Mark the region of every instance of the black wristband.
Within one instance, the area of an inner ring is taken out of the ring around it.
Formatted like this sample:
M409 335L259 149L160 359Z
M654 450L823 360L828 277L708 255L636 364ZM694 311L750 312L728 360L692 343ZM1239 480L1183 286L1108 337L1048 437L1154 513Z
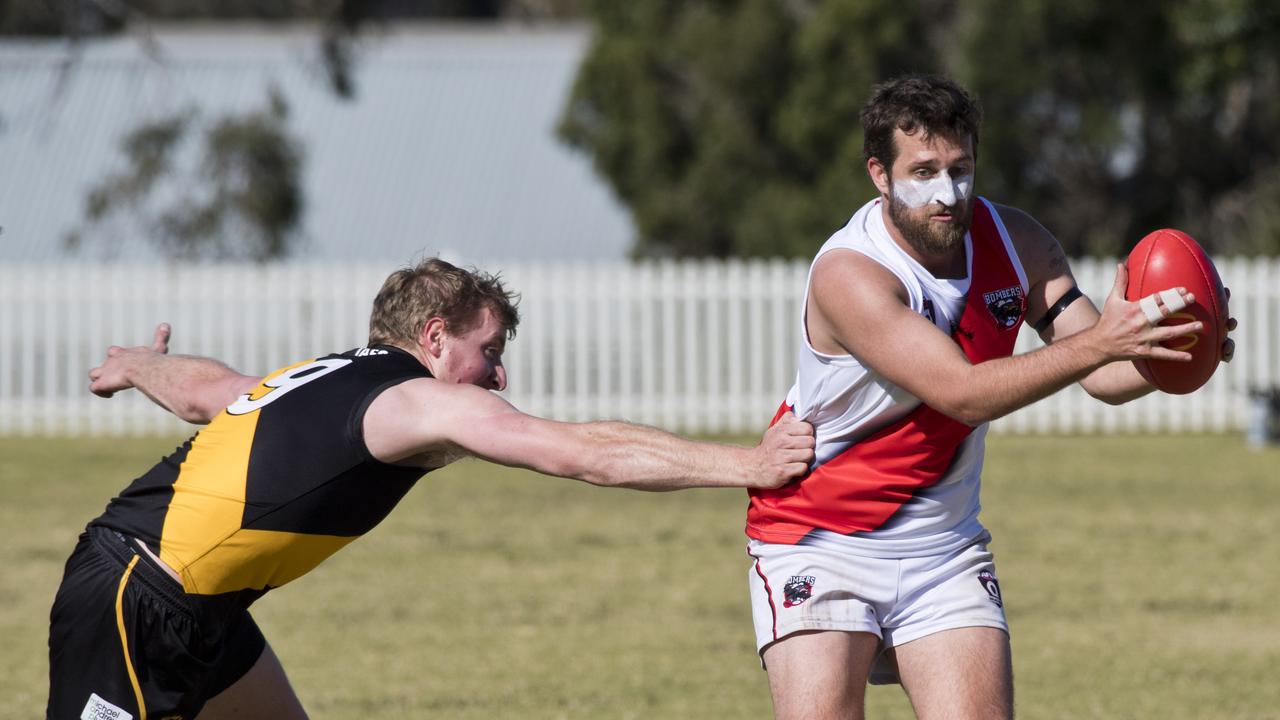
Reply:
M1083 295L1077 286L1073 286L1051 307L1041 319L1034 324L1034 329L1039 333L1047 329L1058 316L1062 312L1073 302Z

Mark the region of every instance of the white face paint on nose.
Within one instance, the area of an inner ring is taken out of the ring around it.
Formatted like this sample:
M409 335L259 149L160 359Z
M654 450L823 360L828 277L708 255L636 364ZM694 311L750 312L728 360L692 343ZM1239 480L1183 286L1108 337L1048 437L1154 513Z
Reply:
M945 206L954 205L958 199L967 199L972 189L972 175L966 175L955 178L945 174L940 174L930 179L924 180L911 179L895 181L893 186L895 197L912 209L918 209L935 202Z

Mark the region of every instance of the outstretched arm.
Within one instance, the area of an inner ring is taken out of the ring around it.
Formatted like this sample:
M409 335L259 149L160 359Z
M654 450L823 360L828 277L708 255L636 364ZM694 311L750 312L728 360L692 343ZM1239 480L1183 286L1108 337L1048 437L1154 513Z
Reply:
M595 485L661 491L700 487L776 488L804 474L814 456L812 426L788 416L768 430L759 445L753 448L689 440L653 428L622 422L561 423L522 413L495 394L474 386L445 384L437 380L425 379L405 382L382 393L369 408L364 421L365 441L374 456L386 462L409 461L416 456L458 450L504 465L527 468L550 475L579 479Z
M261 378L242 374L211 358L167 354L171 328L166 322L157 327L152 345L132 347L111 346L103 363L89 371L90 389L97 396L109 398L117 391L135 388L164 408L187 422L202 424L207 423L240 395L247 392L259 383Z

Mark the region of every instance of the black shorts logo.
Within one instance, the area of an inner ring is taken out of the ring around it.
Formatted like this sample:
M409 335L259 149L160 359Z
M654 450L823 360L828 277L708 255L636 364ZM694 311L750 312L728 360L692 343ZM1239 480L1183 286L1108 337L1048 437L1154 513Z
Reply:
M814 576L797 576L790 577L784 587L784 607L789 608L802 604L811 597L813 587L816 581Z
M1022 318L1025 310L1025 296L1021 285L1016 285L1000 290L983 293L984 302L1000 328L1006 330L1014 328Z
M983 570L978 574L978 579L988 594L992 602L999 607L1003 607L1001 591L996 577L990 570Z

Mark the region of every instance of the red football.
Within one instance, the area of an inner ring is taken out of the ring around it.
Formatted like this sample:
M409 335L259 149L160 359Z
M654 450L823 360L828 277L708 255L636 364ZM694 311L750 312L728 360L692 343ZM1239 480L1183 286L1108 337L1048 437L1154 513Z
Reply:
M1221 347L1227 336L1227 300L1223 284L1215 267L1198 243L1184 232L1172 229L1160 229L1144 237L1131 252L1127 260L1128 280L1126 299L1132 302L1170 288L1183 287L1195 296L1195 303L1160 322L1166 326L1202 321L1204 329L1201 333L1191 333L1163 343L1164 347L1191 352L1192 360L1188 363L1156 360L1135 360L1134 364L1145 379L1166 393L1187 394L1199 388L1212 376L1220 361Z

